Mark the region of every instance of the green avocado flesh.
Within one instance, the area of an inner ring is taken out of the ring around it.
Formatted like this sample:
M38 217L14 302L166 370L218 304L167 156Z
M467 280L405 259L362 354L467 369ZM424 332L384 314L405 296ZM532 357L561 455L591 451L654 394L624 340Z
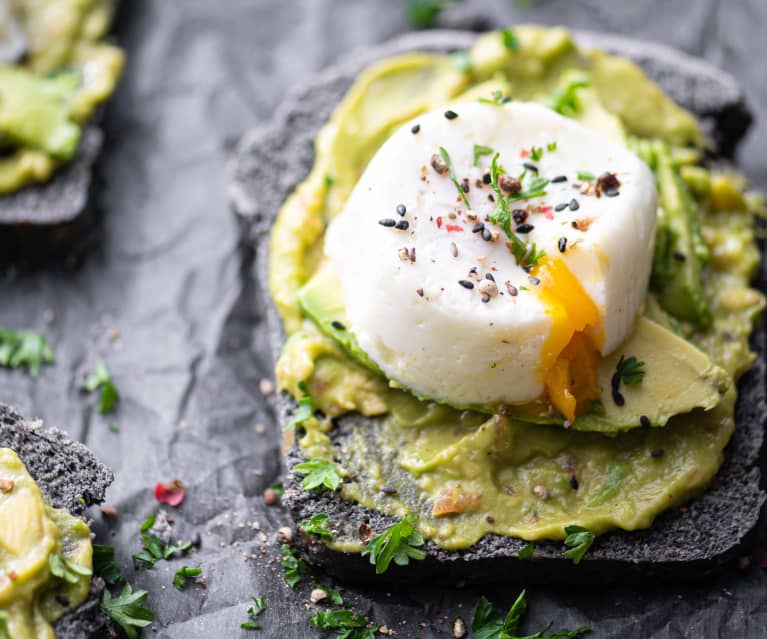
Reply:
M407 54L378 62L362 73L317 137L315 164L309 176L284 203L270 235L269 287L288 336L275 370L280 386L300 398L304 382L321 417L307 419L297 440L305 457L333 460L346 481L340 486L341 497L393 516L417 515L419 531L445 549L468 548L489 532L532 540L564 538L564 527L576 523L598 534L614 528L629 530L648 527L659 513L700 493L716 473L734 426L735 381L754 361L747 342L764 304L763 295L749 286L760 257L755 243L754 218L764 205L738 174L700 165L705 140L693 116L675 104L631 61L604 53L578 49L564 28L515 27L517 49L507 49L499 32L482 35L456 66L452 56L420 53ZM525 406L457 408L414 396L386 377L359 347L347 322L342 289L323 256L323 235L328 222L338 213L370 158L396 127L420 113L459 100L491 97L495 91L515 99L544 102L614 141L630 146L654 171L661 205L652 281L643 316L626 342L598 364L602 400L568 426L544 401ZM620 386L625 404L619 407L612 399L611 382L622 354L644 361L644 378L637 384ZM323 541L340 550L360 550L359 540L340 538ZM340 447L331 444L334 427L348 431ZM331 418L352 413L351 422L335 425Z
M92 115L95 109L111 95L122 72L124 57L121 50L102 41L108 30L113 9L113 0L11 0L8 4L6 20L13 20L24 34L27 53L20 63L0 65L0 145L3 151L0 161L0 194L13 192L31 183L46 181L59 166L73 157L77 149L83 125Z
M55 639L51 624L68 612L78 607L87 599L90 588L92 569L92 549L90 531L87 525L64 510L52 508L45 504L40 490L14 451L0 447L0 621L0 636L15 639Z

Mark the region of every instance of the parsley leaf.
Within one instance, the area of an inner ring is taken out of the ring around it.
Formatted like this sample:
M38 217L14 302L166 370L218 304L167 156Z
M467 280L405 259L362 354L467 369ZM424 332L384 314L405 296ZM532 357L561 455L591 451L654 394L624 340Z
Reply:
M332 531L324 527L330 517L326 514L322 513L317 513L308 520L302 521L298 527L308 534L313 534L322 537L332 538Z
M142 524L140 528L140 532L144 533L151 529L154 525L156 518L156 513L150 513L147 517Z
M305 475L301 485L304 490L311 490L324 486L333 492L340 486L341 478L334 463L320 458L312 458L293 467L293 469L297 474Z
M281 559L281 564L284 570L284 574L285 580L292 589L301 581L302 576L306 571L306 566L302 560L298 558L296 550L287 544L282 544L280 549Z
M517 556L522 559L527 559L531 558L534 554L535 548L535 543L531 541L528 543L518 551Z
M153 568L157 561L164 560L170 560L176 555L182 555L189 551L192 546L191 541L177 545L164 545L156 535L141 534L141 537L145 550L133 555L134 566L138 567L142 566L149 569Z
M578 76L572 79L562 88L557 89L548 100L548 105L554 110L564 116L572 116L579 110L580 104L577 93L581 89L589 86L588 81L583 77Z
M9 613L4 611L0 610L0 637L4 638L8 637L8 631L7 624L9 617Z
M104 580L107 584L112 585L126 581L125 577L115 561L115 552L114 548L110 546L93 545L93 571Z
M256 597L251 597L254 603L248 606L246 613L250 620L242 623L240 627L246 630L259 630L263 628L255 621L267 608L264 598L261 596Z
M541 147L537 147L533 146L530 151L530 156L532 160L537 162L542 159L545 150Z
M458 181L455 174L453 165L448 152L445 148L440 146L439 151L442 158L447 165L449 170L449 174L450 178L457 190L467 209L471 209L471 206L462 187L461 186Z
M26 367L28 374L36 378L44 364L52 364L55 360L53 352L45 337L31 331L0 328L0 366L12 368Z
M101 603L101 609L115 621L122 628L129 639L136 639L138 635L137 629L143 628L151 624L154 619L154 614L144 606L148 593L143 590L133 591L130 585L126 584L118 597L113 597L108 590L104 591Z
M504 105L510 102L511 98L508 96L503 96L503 93L499 90L494 90L491 95L491 98L487 98L483 97L478 98L478 102L485 104L489 104L499 106Z
M196 578L203 574L201 568L191 568L187 566L183 566L176 571L176 572L172 583L177 590L184 590L186 587L189 579Z
M286 428L294 428L298 426L302 426L313 414L313 407L312 398L308 391L308 387L304 381L300 381L298 384L298 389L302 392L302 396L298 401L298 405L286 427Z
M417 547L424 545L424 539L415 527L416 518L411 515L407 515L399 522L393 525L384 532L371 538L363 550L362 555L369 555L371 564L376 565L376 574L382 574L387 570L392 561L399 566L409 565L410 559L422 560L426 557L426 553Z
M550 152L555 152L557 149L557 143L558 142L554 141L553 142L549 142L547 145L547 150Z
M595 539L595 535L586 528L576 525L569 525L563 529L567 535L564 543L569 549L564 552L562 556L572 559L574 564L578 565L583 557L590 547Z
M508 50L512 52L518 52L520 48L519 40L515 33L511 29L505 28L501 30L501 34L504 47Z
M423 28L431 26L441 13L453 0L407 0L406 5L406 13L409 21L414 27Z
M480 160L481 156L493 154L493 150L491 147L480 145L474 144L473 149L473 166L480 167Z
M327 594L329 600L333 603L340 606L344 604L344 600L341 594L336 590L326 585L316 581L314 583L314 587L319 589L323 591Z
M622 382L626 385L634 385L640 383L643 379L645 375L643 368L646 364L642 361L638 361L636 357L632 356L627 358L622 354L617 364L616 369L617 374Z
M591 181L595 179L595 175L593 173L586 171L578 171L577 174L577 179L581 181Z
M610 464L600 490L588 501L587 505L591 507L600 505L617 493L622 481L626 478L630 471L630 466L627 462L620 460L616 460Z
M368 628L368 620L363 616L351 610L345 609L338 610L320 611L310 618L310 622L315 626L322 629L330 629L340 631L336 639L374 639L376 632L374 628Z
M493 611L492 604L484 597L480 598L475 607L471 626L475 639L574 639L589 631L591 627L583 626L574 630L564 629L557 631L551 635L546 634L553 624L550 623L547 627L533 634L523 637L516 635L522 618L526 613L527 609L526 598L526 591L522 590L504 618Z
M100 400L97 408L100 414L105 414L111 412L119 399L119 393L112 380L109 372L104 362L99 361L92 373L87 376L82 388L88 392L92 392L100 389Z
M49 567L52 574L57 577L71 584L76 584L80 581L80 577L84 576L88 577L93 574L91 569L80 565L63 556L61 553L54 553L49 556Z

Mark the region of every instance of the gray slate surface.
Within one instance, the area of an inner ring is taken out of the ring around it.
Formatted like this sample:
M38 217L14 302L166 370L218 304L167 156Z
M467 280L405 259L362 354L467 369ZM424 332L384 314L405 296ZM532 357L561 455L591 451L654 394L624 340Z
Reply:
M383 41L408 29L398 3L366 0L132 0L117 28L130 56L127 75L106 118L106 150L100 168L101 244L78 272L50 271L4 277L0 282L0 325L36 328L50 336L59 362L34 381L17 372L0 371L0 396L30 417L39 416L86 442L118 477L107 498L121 511L118 524L97 523L101 542L115 543L126 567L138 546L138 524L154 506L153 483L179 477L190 486L185 505L174 514L179 537L202 533L202 550L182 563L204 567L209 587L177 592L169 585L179 561L136 575L135 584L148 589L158 621L144 636L166 639L257 636L239 630L250 594L264 594L268 605L259 636L292 639L320 636L306 621L307 588L292 592L272 565L243 559L243 552L258 554L265 544L271 557L279 511L263 507L260 496L279 468L278 434L269 409L256 390L260 378L269 375L269 356L249 263L237 251L240 231L228 210L226 161L241 132L269 118L289 87L357 46ZM616 31L663 41L704 56L731 71L743 82L759 121L741 150L741 165L756 182L767 187L767 89L764 84L766 8L761 0L727 2L681 0L609 3L581 0L539 0L531 10L520 9L510 0L487 0L482 11L496 23L518 20L563 22L587 29ZM767 622L767 572L753 567L689 587L530 588L528 629L533 631L553 620L556 627L593 623L598 638L763 637ZM398 631L398 637L448 638L452 616L468 617L479 593L508 608L521 585L470 590L444 589L427 585L392 593L359 590L347 596L355 607ZM81 377L102 356L110 366L124 398L115 418L121 432L114 434L79 389ZM268 532L269 544L248 524L256 520ZM119 340L109 340L108 328L119 329Z

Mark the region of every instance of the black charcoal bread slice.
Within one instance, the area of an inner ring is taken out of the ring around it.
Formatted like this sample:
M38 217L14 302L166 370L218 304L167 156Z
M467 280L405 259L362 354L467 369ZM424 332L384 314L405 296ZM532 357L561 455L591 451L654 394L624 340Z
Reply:
M652 579L693 579L705 575L735 555L757 522L766 495L760 490L759 458L767 415L764 327L758 329L751 344L758 354L756 365L740 380L735 432L727 450L723 467L705 493L685 506L662 514L648 531L616 532L598 538L578 567L562 557L563 544L554 542L537 543L534 562L516 557L524 541L490 534L470 549L452 553L427 542L428 559L376 576L366 557L330 551L322 542L311 542L302 549L307 560L344 579L400 582L435 578L466 583L505 579L511 575L526 582L575 583L637 582ZM310 170L313 160L312 141L358 73L369 63L382 57L412 50L450 51L470 46L476 36L466 32L433 31L405 36L382 46L360 52L294 92L271 124L243 136L235 161L231 197L235 211L256 248L257 294L266 315L268 345L275 360L285 339L280 320L268 292L267 257L268 230L283 201ZM723 155L733 151L751 119L735 80L715 68L665 47L626 38L590 34L576 34L577 41L633 58L676 100L707 121ZM354 536L363 522L380 532L396 520L341 499L337 493L305 493L292 469L303 458L295 445L287 454L284 503L297 523L321 511L342 525L341 534ZM340 446L351 428L368 432L369 421L355 415L342 419L332 435ZM275 396L277 413L284 421L295 406L291 397Z
M87 508L103 502L107 488L113 481L112 471L101 463L84 445L73 441L59 430L37 428L8 406L0 404L0 447L10 448L17 453L40 488L47 502L56 508L64 508L74 515L84 517ZM118 637L113 623L100 609L99 605L105 584L99 577L93 577L91 585L90 597L80 607L61 618L54 626L57 639L112 639Z

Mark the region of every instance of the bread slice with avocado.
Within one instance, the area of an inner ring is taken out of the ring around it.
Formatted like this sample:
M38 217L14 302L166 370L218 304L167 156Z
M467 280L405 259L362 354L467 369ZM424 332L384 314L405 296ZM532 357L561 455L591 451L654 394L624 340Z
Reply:
M113 480L113 474L83 445L73 441L59 430L36 428L10 407L0 404L0 478L10 487L8 476L13 473L17 480L8 492L3 491L5 507L28 513L40 511L39 493L42 498L46 534L62 535L62 561L71 561L76 565L79 559L88 559L90 555L90 534L83 520L89 507L103 502L107 488ZM55 619L53 630L58 639L109 639L118 636L114 624L99 608L105 584L100 578L74 572L72 582L64 580L62 588L82 602L73 609L59 591L52 590L39 601L47 601ZM20 548L27 548L29 539L22 529L24 517L15 517L0 526L0 532L3 561L11 561L8 549L18 541L20 545L13 557L14 565L19 572L23 571L29 553ZM3 599L0 610L19 619L24 616L24 602L17 599L0 572L0 595ZM49 521L55 521L57 532L51 533ZM16 503L11 502L15 490L18 494Z
M734 555L757 521L764 497L760 488L757 464L767 410L765 398L764 333L760 328L751 336L757 362L739 381L735 420L737 425L715 478L704 490L694 472L678 483L696 487L697 496L683 504L677 499L651 523L640 520L635 531L606 532L597 538L575 566L571 552L559 541L536 541L533 548L520 538L489 533L460 550L428 541L418 548L426 553L425 560L411 561L407 569L392 569L377 577L368 560L359 553L373 534L383 533L399 520L341 497L338 491L301 489L307 467L295 468L312 456L294 444L288 450L284 501L296 522L306 522L316 515L325 515L333 540L329 545L316 536L302 538L307 559L344 578L403 581L437 577L455 581L485 581L514 575L522 580L549 582L629 581L656 578L693 578L709 572ZM258 242L257 251L260 302L267 311L270 344L275 361L285 342L279 316L269 293L266 232L280 206L313 166L312 142L362 68L384 57L409 51L449 52L470 47L476 36L457 32L434 32L407 37L356 56L354 60L329 71L299 93L283 108L274 124L246 137L240 148L232 197L240 218ZM709 132L724 156L733 151L749 120L741 93L730 77L663 47L592 34L576 34L576 40L632 58L678 103L709 124ZM386 493L405 503L417 503L419 487L385 459L381 419L351 414L333 420L332 428L312 433L340 454L352 483L356 473L375 473L387 479ZM678 388L698 388L685 397L701 408L718 403L724 391L723 377L696 355L686 360L695 373ZM330 295L320 294L321 302L304 289L302 309L329 333L343 330L343 304L334 304ZM638 429L647 421L659 426L668 415L658 406L658 414L650 421L649 408L625 424L636 429L625 437L646 438L647 458L673 458L674 449L651 448L654 429ZM680 274L679 296L669 294L666 305L685 294L684 309L695 309L697 291L687 285L694 277L689 264L673 272ZM612 476L618 484L626 467L616 463L607 470L602 489L589 501L595 509L603 506ZM300 408L285 394L276 400L282 421L289 423L306 410L305 402ZM372 367L358 356L356 365L343 370L355 376ZM334 335L336 348L354 353L355 346ZM449 455L461 460L461 441L451 447ZM697 425L694 412L684 427L693 432ZM695 235L681 236L694 251ZM379 388L358 401L374 401ZM658 347L659 341L653 337L647 345ZM673 326L666 325L664 335L673 333ZM414 465L425 463L419 459L407 461ZM474 450L484 450L476 440ZM565 437L560 430L553 437Z

